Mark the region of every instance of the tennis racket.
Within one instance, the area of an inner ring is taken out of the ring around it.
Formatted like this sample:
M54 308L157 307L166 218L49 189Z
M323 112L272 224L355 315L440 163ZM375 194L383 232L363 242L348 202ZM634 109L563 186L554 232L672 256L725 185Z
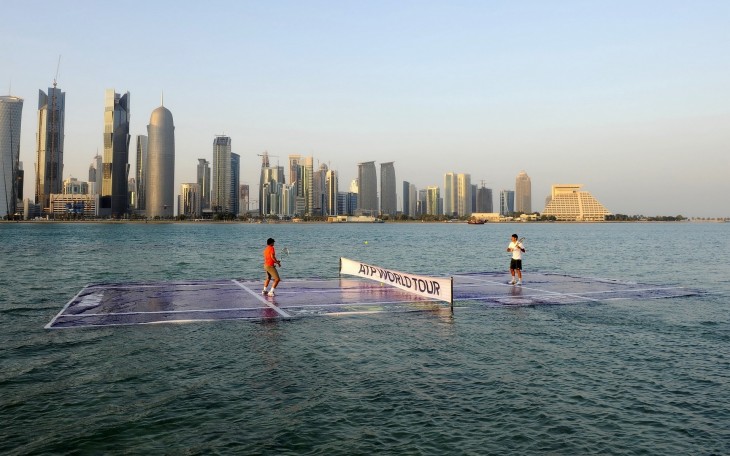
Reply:
M521 237L523 238L518 239L515 245L518 248L524 249L524 242L526 238L525 237Z

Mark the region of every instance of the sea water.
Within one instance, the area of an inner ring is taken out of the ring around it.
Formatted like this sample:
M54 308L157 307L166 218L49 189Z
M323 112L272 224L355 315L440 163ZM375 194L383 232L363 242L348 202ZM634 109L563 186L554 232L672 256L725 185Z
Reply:
M512 224L250 224L170 223L0 223L0 454L535 454L730 454L730 223ZM467 301L453 312L391 313L341 317L316 317L265 323L235 321L55 330L43 328L85 284L103 282L262 277L261 254L267 237L276 238L284 290L288 278L336 277L341 256L401 271L444 276L459 272L506 271L510 260L506 248L512 232L525 237L524 275L526 286L533 270L702 289L701 296L652 300L629 300L554 306L488 308Z

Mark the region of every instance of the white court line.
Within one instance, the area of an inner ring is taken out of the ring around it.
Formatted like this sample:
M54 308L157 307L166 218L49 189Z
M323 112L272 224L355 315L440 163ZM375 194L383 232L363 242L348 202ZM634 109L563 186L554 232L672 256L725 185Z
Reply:
M274 305L267 300L261 295L259 293L255 292L241 283L234 279L232 282L236 284L243 289L249 293L274 310L280 315L285 318L292 318L292 316L285 312L285 311Z
M64 307L61 310L44 328L45 329L52 329L52 326L55 322L67 309L71 304L74 300L75 301L88 286L89 285L87 285L78 292L72 299L68 301Z
M95 313L72 314L62 315L59 317L80 317L103 316L117 316L157 314L170 314L193 313L197 312L201 313L208 312L242 311L255 310L260 310L259 306L250 308L245 307L243 308L231 308L227 309L223 308L219 309L207 309L209 310L202 309L180 310L158 311L147 311L125 312Z
M507 283L502 283L494 281L482 280L477 279L477 280L485 283L496 284L500 284L504 286L519 287L524 290L537 291L545 294L563 296L576 298L585 300L593 302L602 302L603 300L591 298L571 293L563 293L531 287L526 286L522 285L514 285Z

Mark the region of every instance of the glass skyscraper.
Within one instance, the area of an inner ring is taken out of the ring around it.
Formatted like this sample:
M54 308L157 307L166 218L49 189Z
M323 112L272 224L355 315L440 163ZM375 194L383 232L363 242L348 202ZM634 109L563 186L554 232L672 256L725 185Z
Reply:
M500 215L506 216L511 215L514 211L514 198L515 192L511 190L501 190L500 193Z
M23 102L22 98L11 96L0 96L0 218L12 217L16 213L18 196L22 193L18 185L20 181L18 177L19 168L20 136Z
M447 172L444 177L443 207L443 211L444 215L451 217L457 214L457 201L458 197L457 182L457 178L456 174L452 172Z
M358 212L362 215L376 215L378 212L377 189L377 175L374 161L358 163Z
M62 194L64 137L65 93L55 87L48 89L48 94L39 89L38 116L38 129L37 134L35 203L41 206L43 211L48 212L50 205L50 194Z
M136 144L136 173L135 171L137 190L137 194L136 209L140 211L144 211L146 207L145 202L145 187L146 165L147 159L148 137L145 135L137 135Z
M210 163L204 159L198 159L197 172L197 182L199 187L201 211L204 209L210 209L211 174Z
M240 206L239 188L240 180L240 155L235 153L231 153L231 213L237 216L239 214Z
M213 161L211 198L211 209L217 213L231 212L231 138L227 136L215 136L213 147Z
M381 163L380 184L380 193L381 200L380 209L382 214L386 214L390 216L395 216L397 212L397 203L396 178L394 166L394 162L387 162L385 163Z
M517 212L521 212L527 214L532 213L531 204L531 181L528 175L523 170L516 176L515 191L515 208Z
M130 137L129 133L130 111L130 95L127 91L122 97L112 89L108 89L105 94L103 171L100 204L100 214L115 217L120 217L126 215L128 211L128 193L129 151Z
M457 175L457 199L456 210L457 216L462 217L471 215L472 211L472 189L470 177L470 174L461 173Z

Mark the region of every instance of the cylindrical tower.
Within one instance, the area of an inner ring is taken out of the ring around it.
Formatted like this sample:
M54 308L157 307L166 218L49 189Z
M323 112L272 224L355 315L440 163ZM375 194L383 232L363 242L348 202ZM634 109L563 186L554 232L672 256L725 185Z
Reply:
M157 217L164 218L170 218L174 216L174 172L175 160L174 127L172 113L162 105L152 112L148 127L147 162L145 179L146 201L146 217L151 218Z

